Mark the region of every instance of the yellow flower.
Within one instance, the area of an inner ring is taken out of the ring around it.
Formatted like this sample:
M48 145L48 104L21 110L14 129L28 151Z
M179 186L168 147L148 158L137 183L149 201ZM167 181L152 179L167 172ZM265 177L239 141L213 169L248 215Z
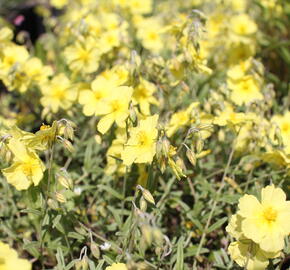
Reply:
M142 20L137 26L138 30L137 31L137 37L142 41L142 45L147 49L155 53L157 53L161 51L164 47L164 43L162 39L162 27L158 19L156 18L150 17L152 18L147 18Z
M209 38L214 38L221 34L221 31L224 30L224 26L226 19L225 14L217 13L213 13L215 14L211 14L206 22L206 29L208 33Z
M69 2L69 0L50 0L50 4L54 7L58 9L61 9L65 7Z
M64 54L66 60L68 64L70 69L74 72L76 72L91 73L97 70L99 66L99 57L100 55L98 46L96 46L97 43L95 39L91 38L88 38L82 42L79 41L65 49Z
M232 91L231 96L231 100L238 105L248 104L249 103L258 100L262 100L263 96L260 91L259 85L257 81L253 76L249 75L245 76L241 79L236 81L231 81L227 83L229 83L229 87Z
M54 113L56 113L60 110L58 109L62 109L66 110L71 107L77 96L77 92L72 87L69 79L62 73L53 78L50 82L41 86L41 90L43 94L43 96L40 101L43 106L48 108Z
M230 43L230 48L228 49L228 53L229 57L228 60L229 64L234 65L236 65L238 62L247 60L250 57L254 56L256 51L255 47L255 43L252 42L248 43L237 42L234 42Z
M2 56L2 60L0 63L0 68L4 70L5 72L9 72L10 69L15 65L23 64L29 58L29 54L27 50L24 46L20 46L16 45L12 44L14 45L6 46L4 47L2 52L0 53L4 56Z
M214 124L216 124L220 126L224 126L230 123L231 124L236 125L241 123L245 121L246 119L246 115L243 113L239 113L235 112L233 108L230 104L226 104L225 108L224 108L214 120Z
M83 113L87 116L91 116L97 113L100 106L102 106L103 100L108 97L111 92L111 90L115 88L117 85L116 81L114 80L107 79L103 76L99 76L92 82L91 86L92 90L82 90L79 97L79 103L83 105Z
M119 86L125 84L128 79L129 73L128 68L124 65L117 65L112 68L112 69L104 71L102 74L102 75L105 79L115 81L115 84Z
M228 248L228 251L231 257L239 266L243 267L247 266L246 269L249 270L261 270L266 269L266 268L269 263L268 259L259 248L257 244L254 243L250 240L244 240L240 241L232 242Z
M41 129L34 134L30 134L33 136L26 136L29 138L24 138L24 142L27 143L28 147L33 149L42 151L48 149L52 143L56 138L58 130L57 129L57 121L54 121L52 125L52 126L47 125L43 125L39 128Z
M286 154L290 154L290 111L288 111L283 115L276 115L272 118L272 122L276 124L280 130L281 134L281 136L285 149Z
M107 164L105 169L105 173L108 175L113 175L116 171L118 175L124 175L126 171L126 167L121 160L121 154L123 150L125 144L127 140L127 134L126 129L119 128L115 131L116 137L116 139L114 139L106 154L107 160Z
M232 17L229 23L230 27L233 32L234 33L238 35L250 35L254 34L257 30L257 26L255 22L246 14L240 14Z
M143 14L150 13L152 11L153 1L151 0L127 0L127 6L129 7L133 14Z
M287 168L290 169L290 154L286 155L283 151L277 150L272 150L261 155L261 159L266 162L277 165L278 166L282 166Z
M14 156L12 165L7 168L2 170L3 174L6 178L8 183L12 184L18 190L23 190L28 189L31 184L34 184L34 186L37 186L43 177L43 173L45 169L44 165L35 152L28 148L24 143L19 140L21 139L10 138L8 145L9 150L13 153Z
M35 82L39 84L45 83L47 81L48 77L52 75L52 68L49 66L44 66L41 61L41 60L35 57L31 58L24 64L24 69L28 77Z
M104 270L128 270L128 269L124 263L114 263L110 266L106 267L106 269Z
M114 122L120 127L123 128L127 125L125 122L129 114L129 109L128 109L131 98L133 91L132 87L123 86L119 86L112 89L110 95L105 99L103 101L100 105L97 110L97 115L105 115L101 119L98 124L98 130L103 134L107 132Z
M252 64L251 58L248 59L240 62L240 63L233 66L228 69L227 76L229 79L236 80L242 79L246 74L247 70L248 71Z
M241 226L242 231L245 237L252 240L259 245L261 249L267 252L277 252L283 249L284 245L284 237L290 233L290 202L286 200L286 194L279 188L275 188L273 184L262 189L261 202L259 202L255 196L245 194L239 201L239 210L238 214L243 218Z
M157 128L156 128L158 120L158 114L153 116L149 116L139 122L137 127L133 127L129 129L129 133L130 137L128 141L125 145L124 150L121 155L121 157L125 165L130 165L133 163L151 163L156 153L156 143L158 132Z
M110 51L114 48L119 46L120 44L121 33L117 30L110 30L108 31L103 33L100 38L99 43L100 50L102 54L104 54Z
M13 270L17 269L26 270L31 270L32 268L31 264L28 260L22 259L19 258L17 252L13 249L9 247L10 246L0 241L0 270Z
M157 105L159 104L155 97L153 95L156 90L157 90L155 85L146 80L140 78L140 82L138 86L134 89L133 98L134 102L140 106L140 111L145 115L150 115L150 104L154 104Z
M199 103L197 102L193 102L187 109L179 111L173 114L168 124L166 133L170 138L178 129L179 128L185 126L189 124L191 119L191 114L193 110L193 109L197 107Z

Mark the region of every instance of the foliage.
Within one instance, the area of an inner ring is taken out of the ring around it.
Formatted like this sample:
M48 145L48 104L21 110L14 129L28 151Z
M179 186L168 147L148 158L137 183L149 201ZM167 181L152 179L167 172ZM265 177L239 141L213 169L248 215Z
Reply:
M240 269L278 269L289 251L289 225L290 169L290 94L289 73L290 67L289 30L290 6L287 1L271 0L210 0L167 1L149 0L51 0L35 3L34 10L43 20L46 30L33 45L28 32L16 30L28 18L18 15L9 23L4 18L0 20L0 80L2 84L0 96L0 193L0 270L15 270L12 261L20 268L29 264L34 269L76 270L124 269ZM10 3L2 6L9 12Z

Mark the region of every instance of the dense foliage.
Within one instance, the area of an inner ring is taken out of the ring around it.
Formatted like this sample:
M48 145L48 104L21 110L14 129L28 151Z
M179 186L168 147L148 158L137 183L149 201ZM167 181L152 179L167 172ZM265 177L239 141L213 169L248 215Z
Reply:
M115 270L152 269L287 269L288 262L290 225L290 32L289 28L290 4L286 1L268 0L51 0L34 2L4 1L1 11L0 28L0 165L0 270L63 269ZM32 13L38 19L32 23Z

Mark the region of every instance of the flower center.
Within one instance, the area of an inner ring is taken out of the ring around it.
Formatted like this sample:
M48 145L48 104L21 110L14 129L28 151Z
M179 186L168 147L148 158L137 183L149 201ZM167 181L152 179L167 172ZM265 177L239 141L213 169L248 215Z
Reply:
M148 39L152 41L153 41L157 40L158 36L158 34L154 32L150 32L148 35Z
M22 165L22 167L23 171L25 175L30 176L32 175L33 165L31 162L29 162Z
M287 133L290 132L290 124L286 123L283 124L281 129L283 133Z
M121 105L119 101L118 100L114 100L111 102L111 106L112 112L116 112L121 110Z
M145 131L140 131L138 134L138 144L142 146L145 146L150 144L150 139L146 133Z
M277 217L277 211L271 207L268 207L264 210L263 215L264 219L269 223L275 222Z
M79 53L79 59L85 62L87 62L89 59L89 52L85 50L82 49Z
M53 95L54 97L55 98L60 100L65 98L65 93L64 89L57 87L54 89Z

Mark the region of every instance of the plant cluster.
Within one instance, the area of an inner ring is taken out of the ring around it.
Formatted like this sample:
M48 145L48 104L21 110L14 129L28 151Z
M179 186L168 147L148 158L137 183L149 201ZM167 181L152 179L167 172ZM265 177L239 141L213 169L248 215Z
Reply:
M34 7L34 12L42 17L46 31L33 43L29 33L24 31L15 34L17 27L30 18L18 14L10 23L3 17L0 21L0 156L0 218L0 270L31 269L79 270L220 269L278 269L288 264L290 224L290 83L290 33L289 29L290 5L287 1L271 0L109 0L39 0Z

